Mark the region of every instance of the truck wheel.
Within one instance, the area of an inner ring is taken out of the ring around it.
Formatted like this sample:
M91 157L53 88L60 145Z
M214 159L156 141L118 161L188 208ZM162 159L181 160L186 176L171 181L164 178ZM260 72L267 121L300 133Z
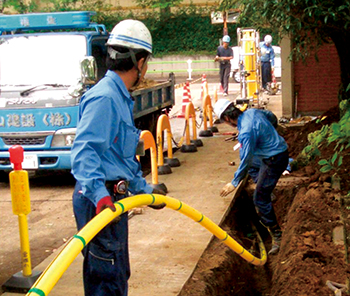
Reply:
M235 71L233 74L233 76L234 82L239 83L240 83L241 78L240 77L240 72L239 71Z
M9 172L4 171L0 171L0 182L9 183Z

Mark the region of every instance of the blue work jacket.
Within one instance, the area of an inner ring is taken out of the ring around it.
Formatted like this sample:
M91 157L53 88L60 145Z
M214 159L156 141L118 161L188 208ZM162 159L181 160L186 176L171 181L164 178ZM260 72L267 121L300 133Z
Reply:
M275 55L273 47L271 45L267 46L265 42L260 42L259 45L261 53L261 62L271 62L271 66L274 67L274 61Z
M83 96L79 108L79 121L73 146L71 155L72 173L76 179L81 184L83 195L89 199L96 205L101 198L110 195L105 186L105 181L110 181L123 179L130 182L128 190L133 194L142 193L150 193L154 190L148 185L142 176L141 165L137 160L135 155L137 145L141 131L135 127L133 117L133 110L134 102L121 78L114 71L108 71L103 79Z
M240 152L240 156L241 160L238 168L234 175L234 178L231 183L236 187L237 187L239 183L245 176L251 164L253 156L259 157L261 159L266 159L285 151L288 149L287 143L285 141L277 132L275 128L271 123L269 119L262 110L256 109L249 109L242 113L238 118L237 126L239 133L238 140L241 145Z

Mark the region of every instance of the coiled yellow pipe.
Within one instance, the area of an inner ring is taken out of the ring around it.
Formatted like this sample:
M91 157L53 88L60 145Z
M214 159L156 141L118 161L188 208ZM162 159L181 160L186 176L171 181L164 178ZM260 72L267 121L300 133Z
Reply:
M47 296L69 266L82 250L86 244L90 242L96 234L115 218L120 215L133 208L145 205L158 205L164 202L167 207L180 212L202 225L224 243L243 258L254 265L263 265L266 261L267 257L265 247L259 235L259 244L261 259L254 256L246 250L223 230L208 218L198 211L186 204L176 199L166 196L155 194L143 194L125 198L115 203L116 211L112 212L110 209L106 209L94 218L82 229L75 235L71 239L44 271L26 295L33 295Z

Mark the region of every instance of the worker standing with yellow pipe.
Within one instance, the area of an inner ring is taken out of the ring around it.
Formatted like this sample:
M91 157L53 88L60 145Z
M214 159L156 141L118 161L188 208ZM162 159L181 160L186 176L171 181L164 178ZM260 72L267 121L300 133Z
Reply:
M71 154L72 172L77 181L73 195L73 206L78 230L82 229L93 217L107 208L116 211L114 203L131 194L161 192L148 185L142 176L141 165L137 160L135 154L141 131L135 127L133 116L134 101L129 92L142 80L147 70L147 64L152 51L152 40L150 32L142 22L134 20L124 20L117 24L112 31L107 42L107 58L106 63L108 70L104 78L96 85L84 94L79 105L79 121ZM128 292L128 281L130 274L128 242L128 213L123 213L118 221L114 221L102 230L83 250L84 259L83 270L85 296L126 296Z

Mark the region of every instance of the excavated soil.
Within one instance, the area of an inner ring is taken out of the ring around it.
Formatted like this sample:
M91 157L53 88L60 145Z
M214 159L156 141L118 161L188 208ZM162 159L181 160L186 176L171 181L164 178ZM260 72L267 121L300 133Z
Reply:
M277 296L286 295L315 295L322 296L334 295L333 291L326 285L327 281L343 285L347 284L350 275L347 246L350 230L349 224L350 212L350 202L346 196L350 189L348 174L350 163L350 148L343 152L344 157L342 167L337 173L340 177L340 187L333 183L331 177L334 172L326 174L320 173L318 162L320 158L315 159L306 166L281 177L274 192L277 198L274 202L274 208L283 232L280 252L274 256L268 256L268 262L262 267L257 267L248 263L215 238L212 240L180 295L267 295ZM249 180L244 192L234 203L222 226L228 233L247 249L257 253L249 221L253 221L265 242L267 250L271 245L271 240L266 230L259 226L252 201L252 196L255 185ZM290 157L295 159L307 144L307 134L320 129L323 125L339 121L339 113L338 108L333 108L322 115L327 117L318 124L315 120L298 127L279 127L279 132L287 140L289 147ZM330 159L334 152L332 145L320 148L322 158ZM349 295L344 290L342 295Z

